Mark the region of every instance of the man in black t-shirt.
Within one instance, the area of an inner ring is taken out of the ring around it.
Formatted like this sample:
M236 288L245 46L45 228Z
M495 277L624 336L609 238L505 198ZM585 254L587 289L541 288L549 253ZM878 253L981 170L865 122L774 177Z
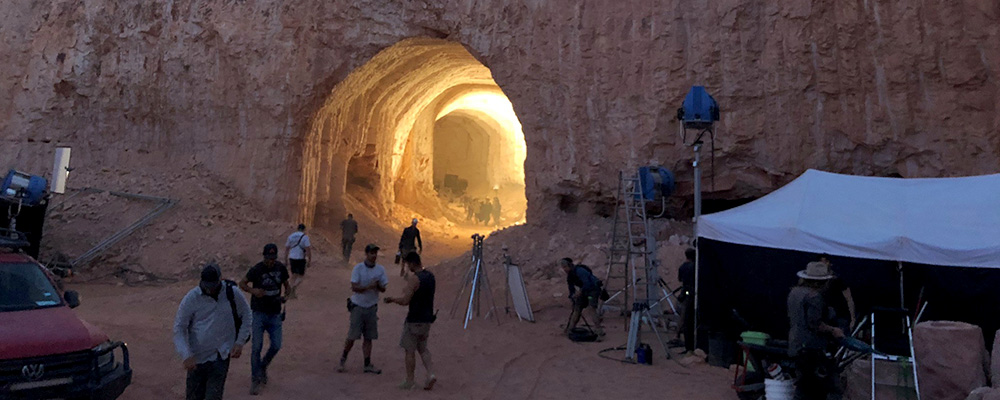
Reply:
M417 227L418 219L412 218L411 225L403 230L399 243L399 258L404 257L411 252L422 253L422 247L423 247L419 229ZM400 276L405 276L406 272L406 269L401 263ZM401 259L397 259L398 262Z
M274 244L266 244L263 251L264 260L260 262L250 269L240 283L240 288L252 295L251 308L253 312L251 365L252 375L251 395L259 395L260 387L267 384L267 367L282 346L282 324L283 320L282 303L286 300L282 295L282 287L287 294L290 290L289 273L285 266L277 260L278 247ZM262 359L261 355L263 344L263 336L266 331L270 339L270 347Z

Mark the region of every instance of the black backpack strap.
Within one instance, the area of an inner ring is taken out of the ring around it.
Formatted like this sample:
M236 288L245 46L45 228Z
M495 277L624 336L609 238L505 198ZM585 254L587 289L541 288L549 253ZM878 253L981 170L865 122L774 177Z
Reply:
M235 335L237 342L239 339L239 334L240 328L242 324L242 319L239 315L236 304L235 298L235 294L234 290L235 282L228 280L224 280L224 284L226 287L226 294L230 304L235 327Z

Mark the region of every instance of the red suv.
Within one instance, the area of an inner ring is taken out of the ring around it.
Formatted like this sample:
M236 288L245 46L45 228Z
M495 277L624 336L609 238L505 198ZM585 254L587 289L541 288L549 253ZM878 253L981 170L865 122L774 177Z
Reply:
M77 399L116 399L131 382L132 374L127 346L123 343L112 341L97 328L79 319L71 309L79 305L79 295L73 291L62 291L52 274L35 260L24 254L0 249L0 399L43 399L54 398Z

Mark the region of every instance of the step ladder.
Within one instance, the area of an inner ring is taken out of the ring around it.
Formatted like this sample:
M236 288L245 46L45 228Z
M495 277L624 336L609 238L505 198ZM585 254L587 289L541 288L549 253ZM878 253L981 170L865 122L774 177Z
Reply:
M632 214L627 203L631 190L626 188L633 185L633 179L625 177L623 173L619 172L619 183L616 195L616 209L611 239L608 251L608 260L606 273L604 281L605 288L610 294L609 299L603 302L599 311L603 314L616 311L622 316L627 315L631 308L630 297L631 284L630 279L630 264L632 245L631 231L628 217Z
M877 374L876 372L877 360L883 360L898 364L902 366L910 366L912 369L915 399L920 400L920 393L918 375L918 370L913 341L913 328L910 316L908 310L900 308L896 309L888 308L874 307L869 317L872 348L876 351L871 356L870 360L871 392L871 399L875 400L877 391ZM889 355L878 351L879 347L876 341L876 315L883 314L883 317L892 318L892 317L901 318L908 343L909 356ZM864 325L864 320L861 325Z
M656 327L662 322L662 306L664 302L676 313L672 292L660 277L658 271L659 263L655 260L656 242L650 230L645 206L646 200L642 192L641 182L638 173L629 176L619 171L619 182L617 207L609 251L609 257L605 285L611 296L599 307L602 313L618 310L622 316L628 314L630 318L628 340L625 359L635 360L635 351L640 342L643 331L647 328L656 336L661 345L664 354L669 358L669 353L666 342Z

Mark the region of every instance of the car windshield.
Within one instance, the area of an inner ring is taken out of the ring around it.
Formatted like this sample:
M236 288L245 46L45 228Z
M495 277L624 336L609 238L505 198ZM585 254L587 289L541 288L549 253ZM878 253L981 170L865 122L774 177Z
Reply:
M28 310L56 306L61 304L59 294L46 275L36 264L7 264L0 266L0 312Z

